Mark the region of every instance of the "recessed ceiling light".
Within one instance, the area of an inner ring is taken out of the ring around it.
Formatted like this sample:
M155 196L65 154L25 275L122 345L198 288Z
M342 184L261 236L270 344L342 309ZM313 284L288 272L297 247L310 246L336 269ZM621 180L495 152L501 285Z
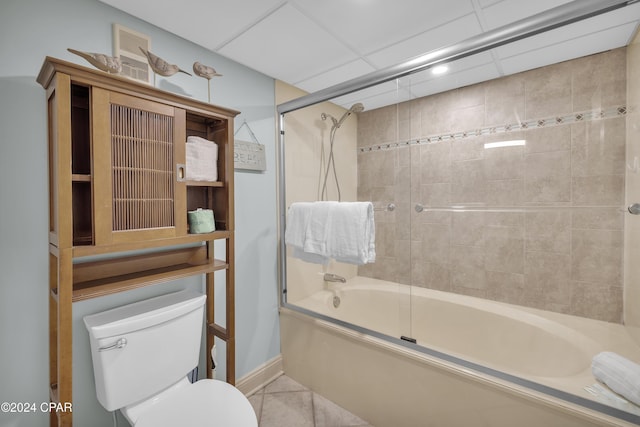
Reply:
M435 67L431 70L434 75L438 75L446 73L448 70L448 66L446 65L440 65Z

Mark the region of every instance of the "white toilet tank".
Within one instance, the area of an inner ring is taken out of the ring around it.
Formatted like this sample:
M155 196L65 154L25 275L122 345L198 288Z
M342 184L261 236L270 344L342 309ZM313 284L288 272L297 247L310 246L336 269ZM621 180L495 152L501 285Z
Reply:
M194 368L198 366L206 295L191 291L181 291L142 301L84 317L84 321L89 333L97 397L99 401L109 412L146 399L174 384L182 379Z

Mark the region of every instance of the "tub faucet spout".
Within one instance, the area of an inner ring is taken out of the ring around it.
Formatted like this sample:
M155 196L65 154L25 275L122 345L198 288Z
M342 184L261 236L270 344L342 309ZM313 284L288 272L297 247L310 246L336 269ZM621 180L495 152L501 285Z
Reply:
M323 280L327 282L335 282L346 283L346 279L343 277L339 275L331 273L325 273L323 277Z

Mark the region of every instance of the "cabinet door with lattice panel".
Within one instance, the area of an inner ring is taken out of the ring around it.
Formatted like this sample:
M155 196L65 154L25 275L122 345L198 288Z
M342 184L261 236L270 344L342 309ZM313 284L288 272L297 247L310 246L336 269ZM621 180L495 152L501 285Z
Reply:
M187 234L186 215L186 188L181 176L185 159L185 110L168 105L93 87L92 93L92 111L95 239L97 245L101 245L177 237Z

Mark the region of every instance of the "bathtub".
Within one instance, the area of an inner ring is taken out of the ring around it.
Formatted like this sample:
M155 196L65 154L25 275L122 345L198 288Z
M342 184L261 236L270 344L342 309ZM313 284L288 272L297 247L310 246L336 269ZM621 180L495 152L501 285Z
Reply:
M362 277L353 277L345 284L327 283L325 289L292 304L285 304L281 314L282 341L285 372L336 401L377 426L392 425L428 425L434 413L444 413L433 425L501 425L487 408L498 406L508 413L519 414L517 423L508 418L503 425L524 425L522 416L530 419L534 425L583 426L597 425L624 426L640 424L640 408L597 389L590 368L592 357L602 350L615 351L633 360L640 361L640 350L620 325L433 290L408 286ZM469 396L476 411L489 419L488 424L481 424L477 415L467 420L459 419L461 411L446 411L447 404L460 408L459 396ZM359 399L362 389L358 388L345 396L345 390L367 382L372 389L381 388L387 391ZM406 400L416 394L430 397L407 407ZM425 390L425 384L436 384L443 391ZM403 401L389 405L395 395L404 396ZM496 397L489 403L481 403L488 396ZM394 373L393 368L398 367L402 382ZM393 392L389 392L400 383L406 385ZM375 366L369 373L362 366ZM388 396L376 403L380 394ZM416 340L417 347L406 340ZM335 375L336 371L344 373L344 377ZM416 388L415 394L405 392Z

